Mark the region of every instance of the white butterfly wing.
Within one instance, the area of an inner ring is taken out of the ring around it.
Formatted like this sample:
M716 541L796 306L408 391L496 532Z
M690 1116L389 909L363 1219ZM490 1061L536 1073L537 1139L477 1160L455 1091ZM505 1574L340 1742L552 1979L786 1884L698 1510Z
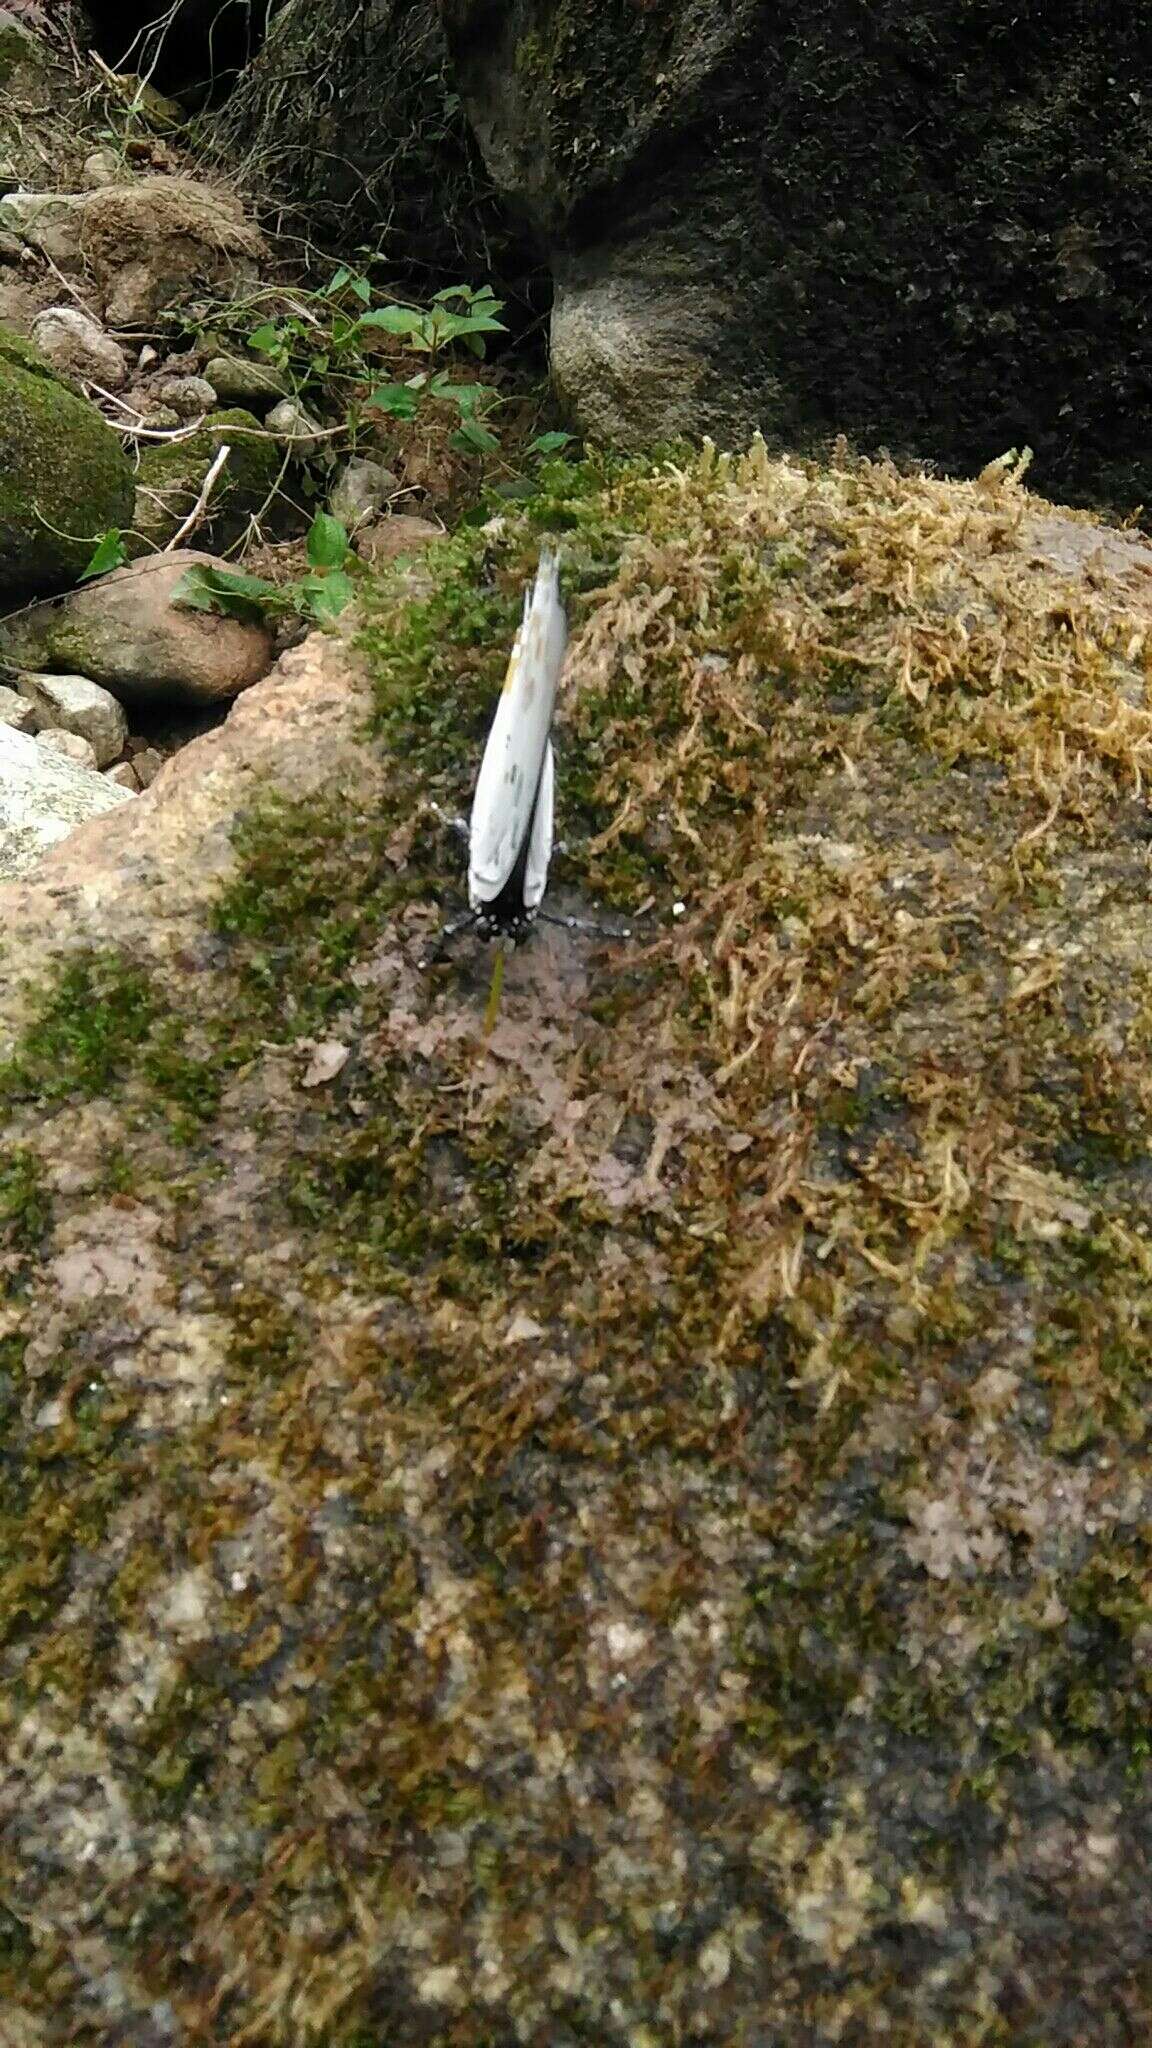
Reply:
M469 849L469 898L472 909L479 911L498 897L516 865L532 827L534 807L550 755L549 735L567 640L567 624L559 592L557 556L545 552L528 596L478 775L471 815ZM551 781L548 810L551 815Z
M554 759L550 739L546 744L544 762L540 780L526 863L523 888L524 907L528 910L536 910L545 894L553 841L554 795Z

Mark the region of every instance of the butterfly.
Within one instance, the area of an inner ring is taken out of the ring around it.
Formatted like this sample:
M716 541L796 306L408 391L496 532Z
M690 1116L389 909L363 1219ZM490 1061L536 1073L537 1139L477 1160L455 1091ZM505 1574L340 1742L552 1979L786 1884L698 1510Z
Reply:
M555 788L555 765L551 736L557 693L568 642L567 619L559 587L560 559L557 551L544 549L533 584L525 592L524 608L482 757L469 821L452 821L468 846L468 913L441 928L427 964L459 933L467 930L512 946L523 942L537 918L570 930L585 930L612 937L629 937L630 931L608 932L597 924L571 916L556 916L542 909L553 847Z

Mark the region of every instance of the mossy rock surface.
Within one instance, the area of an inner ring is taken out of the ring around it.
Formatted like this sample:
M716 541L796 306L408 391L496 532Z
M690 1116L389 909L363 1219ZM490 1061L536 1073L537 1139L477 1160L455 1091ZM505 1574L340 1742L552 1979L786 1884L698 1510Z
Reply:
M251 517L266 512L282 468L282 452L263 432L260 420L244 408L234 407L211 413L197 432L184 439L146 444L139 461L133 537L128 543L129 554L142 554L167 543L195 506L209 470L223 444L229 447L228 461L215 484L202 522L197 526L197 540L220 548L241 538Z
M15 598L56 591L77 581L106 529L129 525L133 500L133 472L120 442L92 404L60 383L34 347L7 328L0 327L0 596Z
M1147 550L1029 498L1010 467L961 488L868 467L771 464L761 450L735 466L685 456L662 472L555 469L522 517L430 551L416 602L397 574L369 591L360 647L378 706L361 780L253 806L238 834L236 871L197 935L84 950L83 908L68 916L60 967L29 991L9 962L0 1221L8 1289L0 1345L7 1456L0 1470L1 1994L50 2040L169 2039L482 2048L508 2044L1065 2043L1143 2039L1152 2020L1148 1944L1152 1047ZM559 730L557 908L654 906L629 945L545 932L510 963L494 1032L481 1028L490 956L466 942L431 976L415 964L459 879L460 849L427 803L462 804L543 535L561 535L574 642Z

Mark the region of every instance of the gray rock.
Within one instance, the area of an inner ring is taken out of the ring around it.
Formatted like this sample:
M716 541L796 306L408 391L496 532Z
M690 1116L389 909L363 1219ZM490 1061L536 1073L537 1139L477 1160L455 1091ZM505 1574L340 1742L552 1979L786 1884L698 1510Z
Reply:
M0 227L15 235L21 242L41 252L66 272L77 274L83 270L82 235L84 196L55 193L12 192L0 199Z
M265 423L267 430L279 439L284 441L305 440L317 445L316 438L321 433L320 424L293 399L286 399L274 406L267 416Z
M0 878L9 879L27 872L50 846L63 839L80 824L131 799L130 793L92 770L83 768L10 726L0 723Z
M272 664L272 642L264 627L176 605L172 597L187 570L197 564L226 568L230 565L199 551L179 550L137 561L0 626L0 647L16 666L29 670L66 669L100 682L124 702L151 704L228 701L267 673Z
M103 771L105 780L134 793L138 792L141 786L135 769L131 761L121 761Z
M110 186L129 182L131 174L124 162L115 150L106 147L95 150L86 157L82 166L79 181L84 191L95 191Z
M0 724L5 724L23 732L34 733L37 728L37 717L33 705L17 691L6 686L0 686Z
M28 673L20 677L19 686L20 694L31 706L40 730L59 730L81 736L92 746L98 767L105 767L123 752L128 733L127 719L121 705L109 691L83 675Z
M4 228L0 233L0 265L17 265L24 259L26 246L14 233Z
M53 306L38 314L33 322L31 339L45 359L59 375L76 383L93 382L111 390L120 390L127 381L128 365L124 352L90 315L75 306Z
M344 464L330 496L329 507L331 514L342 523L350 534L376 516L401 487L395 475L381 463L365 458L353 457Z
M277 401L290 395L288 381L280 372L266 365L232 356L218 355L212 357L205 366L203 374L221 402L242 405L259 414L267 412Z
M139 786L141 790L149 788L159 774L164 765L164 757L156 748L144 747L133 753L131 764Z
M62 729L44 729L36 735L36 743L54 753L58 753L82 768L96 770L99 766L95 749L82 735Z
M355 536L355 548L360 558L375 565L382 565L404 554L417 553L443 537L444 529L430 521L413 514L396 513L387 518L375 520L358 530Z
M210 382L200 376L158 376L152 380L149 393L183 421L197 420L211 412L216 404L216 393Z

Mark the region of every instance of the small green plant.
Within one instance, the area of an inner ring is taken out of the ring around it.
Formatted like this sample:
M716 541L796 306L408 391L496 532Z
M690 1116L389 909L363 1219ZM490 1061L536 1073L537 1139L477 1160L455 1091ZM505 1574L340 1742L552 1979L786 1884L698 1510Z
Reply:
M119 528L110 528L102 534L88 563L77 581L82 583L105 574L124 565L129 560L122 532Z
M346 528L331 515L321 512L314 518L306 540L309 573L280 586L258 576L223 570L212 565L195 565L183 575L173 594L173 601L186 608L215 613L250 622L278 616L297 616L317 625L330 624L341 614L353 596L353 583L346 569L351 552Z
M491 452L500 444L483 417L497 402L497 392L477 381L455 381L442 361L449 351L462 348L478 360L484 359L487 336L507 331L499 316L504 308L489 286L474 288L463 284L444 287L423 310L393 302L373 305L373 288L367 278L342 265L321 292L297 298L297 311L262 324L247 335L247 347L293 381L298 394L319 383L329 386L342 377L358 389L348 404L351 425L360 411L377 410L397 419L412 420L429 398L455 405L461 420L452 444L463 451ZM424 363L410 377L377 384L364 394L363 385L371 385L375 367L366 346L373 334L390 335Z

